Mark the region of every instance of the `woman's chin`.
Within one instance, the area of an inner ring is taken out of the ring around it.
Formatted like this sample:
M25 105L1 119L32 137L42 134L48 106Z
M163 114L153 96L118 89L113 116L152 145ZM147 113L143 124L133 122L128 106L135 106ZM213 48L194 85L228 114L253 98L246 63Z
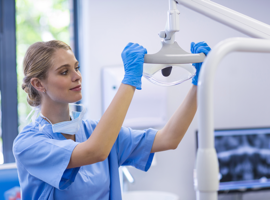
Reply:
M68 102L72 103L80 101L82 98L82 94L78 95L74 95L76 96L72 97L72 100Z

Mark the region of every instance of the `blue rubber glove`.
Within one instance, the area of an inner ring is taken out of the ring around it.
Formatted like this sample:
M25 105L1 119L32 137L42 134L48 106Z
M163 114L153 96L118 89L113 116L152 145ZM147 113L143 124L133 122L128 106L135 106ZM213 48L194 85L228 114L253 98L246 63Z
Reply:
M136 87L136 89L141 90L141 79L143 72L144 55L147 54L147 50L143 47L138 44L130 43L128 43L128 44L124 49L121 55L122 57L123 62L125 71L124 79L123 79L122 83L130 85Z
M191 53L197 54L198 53L203 53L207 56L211 49L207 44L208 43L202 42L200 42L196 44L193 41L191 44ZM193 78L192 80L192 84L197 85L198 83L198 79L200 71L202 65L202 61L201 63L195 63L191 64L196 68L196 74Z

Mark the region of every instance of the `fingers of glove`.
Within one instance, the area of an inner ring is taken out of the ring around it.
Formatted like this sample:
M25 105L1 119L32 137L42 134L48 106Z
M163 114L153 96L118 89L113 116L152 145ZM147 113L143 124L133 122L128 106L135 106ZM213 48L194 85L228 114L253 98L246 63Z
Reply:
M123 50L123 52L130 48L133 44L134 46L134 43L129 42L125 47Z
M123 52L126 52L124 53L129 52L130 52L138 50L142 48L143 48L143 47L136 43L128 43L124 49Z
M195 51L198 47L204 46L208 46L207 43L203 42L198 42L198 43L194 45L194 47Z
M199 53L198 50L198 48L203 47L210 47L206 44L208 43L202 42L200 42L196 44L193 42L191 44L191 52L194 53Z
M141 56L144 57L144 56L147 52L147 51L144 47L140 46L139 46L133 49L126 54L130 55L128 54L133 55L138 55L140 58Z
M195 54L195 53L199 53L197 51L198 47L202 46L204 44L200 43L201 44L197 43L197 44L193 42L192 44L191 51L191 52Z
M192 42L191 45L191 51L192 53L196 53L196 48L197 50L198 46L203 45L203 42L200 42L196 44L197 43Z
M124 63L125 66L129 66L134 64L137 65L142 65L144 62L144 55L146 54L139 52L140 53L136 52L133 52L129 54L126 58L127 59L123 59Z
M199 53L203 53L207 56L211 49L209 46L202 46L198 47L198 48L196 52Z
M147 51L144 47L139 45L140 44L134 43L136 44L132 43L129 43L122 52L121 56L123 57L121 58L126 58L124 57L131 55L129 54L133 55L136 54L134 55L139 54L139 55L142 54L144 56L145 53L146 55Z
M135 49L133 48L137 46L137 45L133 43L131 43L131 42L127 44L122 52L121 56L123 57L124 56L129 52L133 50L131 49Z
M138 49L134 51L122 55L122 58L124 65L129 65L133 63L137 63L137 64L145 62L144 61L144 56L146 52L147 54L147 50L143 48L139 48L141 49Z
M144 55L145 53L146 55L147 51L143 46L137 45L135 46L134 47L132 51L132 52Z

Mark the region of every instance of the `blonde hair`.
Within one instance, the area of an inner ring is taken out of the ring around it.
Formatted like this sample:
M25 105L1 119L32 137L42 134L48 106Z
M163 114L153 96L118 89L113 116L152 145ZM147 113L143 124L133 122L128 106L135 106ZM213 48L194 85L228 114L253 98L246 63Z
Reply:
M23 79L22 89L28 94L27 99L28 104L31 106L36 107L40 105L41 103L41 97L38 91L32 86L31 81L32 78L37 78L41 80L45 80L47 77L47 73L49 69L52 65L53 56L56 50L59 49L72 50L70 46L63 42L58 40L51 40L53 41L43 42L37 42L31 45L26 52L23 63L24 78Z

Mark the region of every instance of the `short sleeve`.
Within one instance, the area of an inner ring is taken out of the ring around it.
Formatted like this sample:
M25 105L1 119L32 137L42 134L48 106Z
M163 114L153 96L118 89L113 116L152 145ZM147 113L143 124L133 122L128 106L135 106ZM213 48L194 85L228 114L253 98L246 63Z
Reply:
M64 189L68 187L74 180L79 168L66 169L69 163L72 152L78 143L71 140L62 140L52 139L42 133L35 133L27 132L27 133L19 135L14 142L13 148L13 152L17 162L21 163L28 173L37 178L49 184L58 189Z
M154 141L157 130L153 129L139 130L134 130L130 128L122 127L116 142L117 152L118 156L118 160L119 166L122 165L130 165L136 167L136 168L141 170L146 171L150 168L154 154L155 153L151 153L152 146Z

